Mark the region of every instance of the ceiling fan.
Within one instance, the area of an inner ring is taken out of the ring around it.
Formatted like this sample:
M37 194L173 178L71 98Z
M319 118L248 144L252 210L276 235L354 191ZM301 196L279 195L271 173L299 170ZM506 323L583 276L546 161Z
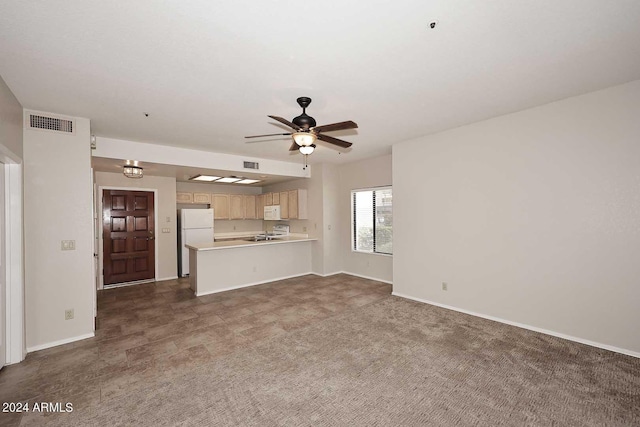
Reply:
M270 115L267 116L293 129L293 132L262 135L247 136L244 138L256 138L272 136L276 136L291 135L294 140L289 150L294 151L298 150L305 155L311 154L315 148L315 144L316 139L343 148L349 148L352 143L323 134L326 132L359 128L354 121L347 121L325 125L317 126L314 118L306 114L306 109L312 101L310 97L298 97L297 102L303 110L301 115L294 118L291 122L281 117Z

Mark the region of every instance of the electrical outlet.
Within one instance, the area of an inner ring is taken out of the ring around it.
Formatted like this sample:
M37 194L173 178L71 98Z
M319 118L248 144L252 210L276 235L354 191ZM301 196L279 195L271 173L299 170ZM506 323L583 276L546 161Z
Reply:
M171 217L169 216L166 217L166 221L167 223L171 222Z
M69 310L65 310L65 320L70 320L74 318L74 309L67 309Z
M233 229L235 231L236 231L236 227L234 224Z
M443 291L447 291L448 290L448 286L447 282L442 282L442 289Z
M305 225L303 228L303 232L307 232L307 228Z

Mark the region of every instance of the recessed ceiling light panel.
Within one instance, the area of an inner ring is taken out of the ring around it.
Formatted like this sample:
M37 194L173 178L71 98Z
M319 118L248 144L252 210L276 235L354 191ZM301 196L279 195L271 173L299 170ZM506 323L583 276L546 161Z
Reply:
M242 179L244 180L237 181L236 184L252 184L258 182L260 182L260 180L252 179Z
M196 175L188 180L197 181L210 182L219 180L222 177L216 176L200 175Z
M233 183L241 180L241 178L231 177L224 177L226 178L222 178L216 181L218 183Z

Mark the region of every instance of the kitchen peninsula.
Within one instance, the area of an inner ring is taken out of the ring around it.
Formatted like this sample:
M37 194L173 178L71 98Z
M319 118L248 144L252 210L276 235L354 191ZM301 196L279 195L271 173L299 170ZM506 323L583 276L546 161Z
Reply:
M306 274L312 271L311 259L312 243L318 239L289 236L267 241L252 241L239 239L213 242L208 244L186 245L189 249L190 286L196 296L200 296L258 284Z

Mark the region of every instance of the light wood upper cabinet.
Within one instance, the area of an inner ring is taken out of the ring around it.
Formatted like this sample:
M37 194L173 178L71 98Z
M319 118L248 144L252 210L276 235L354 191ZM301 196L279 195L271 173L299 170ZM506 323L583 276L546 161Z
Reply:
M229 200L229 194L212 194L212 206L214 210L214 219L230 219Z
M230 212L230 219L244 219L244 199L243 195L239 194L229 194Z
M247 219L256 219L256 196L254 195L245 195L244 198L244 218Z
M193 203L193 193L187 192L177 192L176 195L176 203L188 204Z
M265 194L261 194L256 196L256 219L264 219Z
M308 219L307 202L307 190L303 189L298 189L296 190L290 190L288 193L288 211L290 219Z
M193 203L202 204L211 204L211 194L209 193L193 193Z
M289 217L289 202L288 191L277 193L273 193L279 195L279 202L281 214L281 218L284 219L288 219Z
M294 190L268 193L257 195L240 194L200 193L176 192L177 203L189 203L210 204L214 211L214 220L264 219L264 206L280 205L281 219L308 219L307 206L307 190L298 189Z

